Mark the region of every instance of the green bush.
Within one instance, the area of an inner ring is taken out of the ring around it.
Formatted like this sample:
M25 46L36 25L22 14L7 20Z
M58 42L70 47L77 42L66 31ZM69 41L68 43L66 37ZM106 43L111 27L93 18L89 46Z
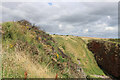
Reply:
M43 45L42 44L38 44L38 48L43 49Z
M63 44L62 48L65 50L65 46Z

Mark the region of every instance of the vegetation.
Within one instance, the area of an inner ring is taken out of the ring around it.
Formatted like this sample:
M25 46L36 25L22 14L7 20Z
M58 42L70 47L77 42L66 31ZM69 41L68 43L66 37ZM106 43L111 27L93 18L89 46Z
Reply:
M87 48L86 44L84 40L82 40L82 38L74 36L66 36L68 37L64 36L54 35L53 36L58 43L59 47L63 48L62 51L63 49L63 53L64 52L71 57L73 61L83 67L83 69L85 72L89 77L93 77L96 78L92 75L105 75L103 71L99 68L94 58L93 53L90 52ZM64 47L65 45L65 49L64 49L63 45Z
M93 74L94 75L105 75L101 69L98 66L94 58L92 53L88 50L86 46L86 42L82 39L80 37L70 36L69 35L65 36L53 35L52 36L39 29L35 26L26 21L22 20L24 21L12 22L6 22L2 24L3 35L2 38L2 45L3 51L2 56L3 54L2 61L2 77L5 78L23 78L24 76L24 72L28 71L27 72L28 74L28 78L55 78L56 74L58 74L58 77L61 78L73 78L82 77L80 76L84 74L84 71L86 75L94 78ZM83 71L81 72L76 72L77 69L76 66L80 66Z
M120 39L109 39L109 41L120 43Z
M36 30L35 27L33 28L32 29L30 25L25 26L23 23L22 25L17 22L5 22L7 23L3 23L2 26L3 27L2 29L4 32L2 38L2 44L4 52L3 55L3 70L2 74L3 73L2 77L4 78L8 78L12 77L17 78L24 77L24 73L27 69L29 76L27 77L40 77L38 78L47 77L55 77L55 75L56 73L49 70L52 70L52 66L51 69L48 69L48 67L44 68L50 60L50 57L45 54L44 47L45 46L47 46L46 44L42 43L49 37L42 37L45 39L41 42L42 39L40 39L41 36L46 36L45 32L39 32L39 30ZM38 66L44 71L42 71L35 67L39 67ZM39 38L38 38L37 34L40 34ZM31 68L34 68L34 70L33 71L29 71L33 69ZM40 75L43 73L44 73L44 75ZM27 64L29 61L29 65ZM26 68L29 67L28 69ZM36 70L38 69L39 71ZM39 74L36 73L38 72ZM48 40L47 42L49 42ZM23 56L24 54L24 58ZM26 60L25 58L26 56ZM17 67L17 71L16 69ZM4 64L5 63L7 64ZM31 64L33 65L30 65ZM44 44L44 46L43 45Z

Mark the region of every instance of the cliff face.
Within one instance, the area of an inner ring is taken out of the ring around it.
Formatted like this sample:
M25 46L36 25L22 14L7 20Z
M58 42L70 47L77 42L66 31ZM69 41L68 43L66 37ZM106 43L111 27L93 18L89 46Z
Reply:
M88 49L94 53L94 56L98 64L104 71L113 76L120 79L120 44L114 43L113 42L101 41L97 40L93 40L91 41L86 45L88 45Z

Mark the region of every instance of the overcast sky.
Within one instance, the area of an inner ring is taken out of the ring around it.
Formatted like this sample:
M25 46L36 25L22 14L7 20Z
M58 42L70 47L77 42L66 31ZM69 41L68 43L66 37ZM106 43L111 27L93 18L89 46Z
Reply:
M3 2L1 8L2 6L2 21L9 21L25 19L40 26L41 28L42 29L51 34L71 35L80 36L93 37L112 38L117 38L118 36L118 3L116 2Z

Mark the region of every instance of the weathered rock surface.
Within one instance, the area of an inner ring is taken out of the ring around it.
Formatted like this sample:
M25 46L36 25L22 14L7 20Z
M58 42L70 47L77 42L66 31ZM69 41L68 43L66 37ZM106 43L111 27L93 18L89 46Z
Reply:
M115 43L106 41L94 40L90 41L87 45L88 45L88 49L93 53L94 53L94 56L99 66L106 72L114 77L115 77L119 79L120 79L120 44Z

